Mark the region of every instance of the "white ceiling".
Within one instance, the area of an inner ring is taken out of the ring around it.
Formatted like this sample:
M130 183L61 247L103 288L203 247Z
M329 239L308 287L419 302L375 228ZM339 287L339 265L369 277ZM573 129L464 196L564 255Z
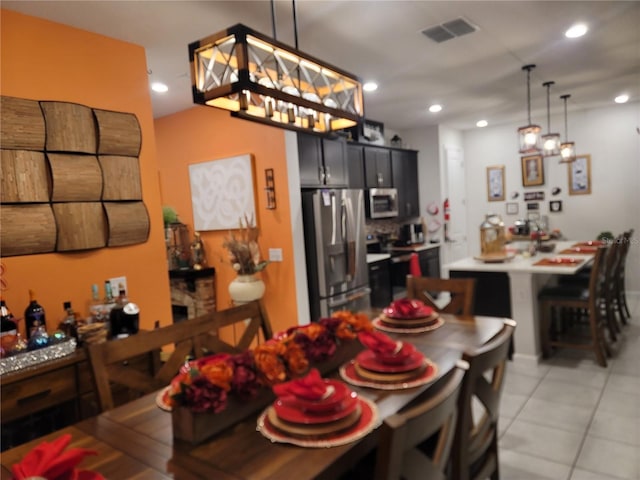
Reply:
M350 72L365 80L374 79L381 85L376 92L365 94L365 113L367 118L378 121L395 130L439 124L462 129L475 128L476 120L485 119L491 124L510 122L526 123L526 74L520 68L530 62L538 65L532 73L532 117L546 132L546 91L542 86L543 81L556 81L551 90L551 115L563 115L561 94L570 93L569 111L612 104L613 98L621 92L629 93L632 101L640 101L640 1L355 1L299 0L296 2L299 49ZM145 46L151 81L161 81L169 85L170 91L163 95L152 93L154 117L164 116L192 106L187 45L239 22L273 37L270 1L3 1L2 7ZM477 32L438 44L419 33L425 28L452 20L461 16L479 28ZM292 1L276 1L277 39L290 45L294 45ZM585 37L571 40L564 37L563 32L577 20L587 23L590 29ZM438 114L428 113L427 106L438 102L445 108ZM563 132L563 125L552 125L555 131Z

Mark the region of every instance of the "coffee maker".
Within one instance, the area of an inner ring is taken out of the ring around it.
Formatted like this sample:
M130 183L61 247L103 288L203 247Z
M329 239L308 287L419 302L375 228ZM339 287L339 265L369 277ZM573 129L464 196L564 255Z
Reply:
M402 246L407 246L424 242L424 234L423 227L422 223L410 223L401 226L400 228L398 244Z

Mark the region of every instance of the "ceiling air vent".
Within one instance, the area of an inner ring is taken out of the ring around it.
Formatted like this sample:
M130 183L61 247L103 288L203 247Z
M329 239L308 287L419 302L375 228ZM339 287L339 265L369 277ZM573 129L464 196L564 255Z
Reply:
M437 43L441 43L448 40L474 32L478 29L463 18L458 18L451 21L425 29L421 32L428 38Z

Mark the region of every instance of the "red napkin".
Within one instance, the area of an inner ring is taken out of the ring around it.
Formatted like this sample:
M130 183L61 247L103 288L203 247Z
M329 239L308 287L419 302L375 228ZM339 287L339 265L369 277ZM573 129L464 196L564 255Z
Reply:
M424 304L418 300L414 300L403 298L404 299L397 300L391 303L391 307L396 313L401 315L405 317L411 317L415 315L417 311L424 307Z
M387 356L396 354L399 350L397 342L381 332L373 332L363 331L358 333L358 338L361 343L377 355L382 355Z
M22 480L32 477L42 477L48 480L104 480L103 476L98 473L85 470L76 470L76 466L88 455L97 455L96 451L80 448L73 448L63 452L69 444L72 438L70 434L65 434L50 443L45 441L40 444L26 454L22 461L12 466L12 473L15 480Z
M414 252L415 253L411 253L410 257L409 268L410 274L415 277L422 277L418 254Z
M320 375L319 371L314 367L306 376L302 378L279 384L273 386L274 393L279 397L294 397L303 400L311 400L313 401L322 399L325 394L327 389L327 385Z

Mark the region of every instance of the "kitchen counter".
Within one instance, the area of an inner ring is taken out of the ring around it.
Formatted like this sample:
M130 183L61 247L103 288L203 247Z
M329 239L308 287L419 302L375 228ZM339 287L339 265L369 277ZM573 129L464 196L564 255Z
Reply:
M397 247L395 246L391 248L391 252L416 252L428 250L442 246L440 243L423 243L421 244L415 244L404 247Z
M390 259L391 255L388 253L376 253L372 254L367 254L367 262L368 264L386 260Z
M513 318L518 324L514 334L515 356L535 363L539 361L541 352L540 347L539 316L537 294L554 275L571 275L592 262L594 254L563 255L558 253L575 244L577 241L555 241L556 246L554 252L538 254L532 257L517 255L511 260L500 263L488 263L469 257L444 265L445 276L453 278L469 277L477 279L476 294L476 307L482 303L493 304L495 308L504 308L508 311L503 315ZM583 260L576 265L540 266L535 265L541 258L570 257Z

